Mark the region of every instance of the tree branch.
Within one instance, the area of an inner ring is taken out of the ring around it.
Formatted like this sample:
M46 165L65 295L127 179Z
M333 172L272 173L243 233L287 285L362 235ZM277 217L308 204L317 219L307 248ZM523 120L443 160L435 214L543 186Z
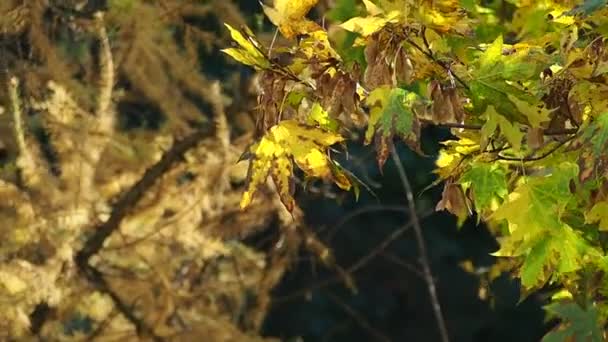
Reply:
M90 258L100 251L107 239L119 228L122 221L136 205L143 196L165 173L171 169L172 165L182 158L185 153L205 138L213 136L216 128L208 125L205 129L199 130L174 144L162 157L158 162L148 169L140 179L115 202L113 209L108 220L93 228L94 233L87 239L80 251L76 253L74 260L78 268L92 285L111 297L118 310L135 326L138 333L152 337L156 341L164 341L161 337L155 335L152 329L134 315L130 307L112 290L100 271L88 263Z
M455 128L469 130L481 130L484 125L475 124L455 123L457 122L449 123L437 123L432 120L428 119L421 119L417 119L422 123L427 125L431 125L440 127L451 128ZM564 129L552 129L554 130L548 129L543 131L543 135L547 136L566 135L576 134L578 132L579 128L566 128Z
M526 162L542 160L550 155L567 143L572 140L577 136L573 135L561 141L556 145L552 148L539 156L535 156L535 153L532 153L531 155L519 158L513 157L504 156L497 154L497 160L513 161Z
M437 323L442 342L449 342L449 337L441 309L432 273L421 226L417 212L412 188L399 156L393 146L391 146L391 152L393 160L395 164L405 192L411 221L419 249L424 278L427 284L433 310Z

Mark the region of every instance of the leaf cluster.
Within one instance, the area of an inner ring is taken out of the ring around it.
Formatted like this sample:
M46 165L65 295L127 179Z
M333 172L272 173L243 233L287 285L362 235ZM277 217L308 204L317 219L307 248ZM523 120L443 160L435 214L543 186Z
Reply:
M601 340L603 334L590 327L608 320L608 303L602 299L605 292L606 246L602 237L608 225L608 161L606 157L608 105L608 9L605 2L511 1L510 13L495 3L463 1L362 0L359 15L327 29L305 17L316 2L276 0L265 12L290 44L286 47L265 50L249 30L244 36L231 28L237 47L225 51L236 59L263 71L264 80L259 101L260 140L251 152L250 185L241 204L247 206L255 189L270 172L289 210L294 206L285 180L293 177L293 164L285 156L292 156L305 175L333 181L346 190L355 180L348 173L338 176L330 171L335 164L330 144L357 139L352 129L367 123L364 144L375 143L379 168L385 163L396 137L421 154L420 130L429 124L450 128L454 138L444 143L438 159L436 173L445 184L443 198L436 208L450 210L462 222L471 214L490 225L501 243L496 255L512 259L519 265L514 273L521 278L525 293L550 283L567 292L570 304L552 304L547 308L564 318L564 328L546 338L581 336L580 324L593 331L587 336L593 340ZM333 31L354 34L350 50L363 50L365 64L357 64L336 52ZM318 155L319 168L312 168L301 159L308 154ZM574 306L589 305L584 323ZM298 141L281 143L276 134ZM322 111L324 120L310 119ZM272 56L280 54L287 57L280 60Z

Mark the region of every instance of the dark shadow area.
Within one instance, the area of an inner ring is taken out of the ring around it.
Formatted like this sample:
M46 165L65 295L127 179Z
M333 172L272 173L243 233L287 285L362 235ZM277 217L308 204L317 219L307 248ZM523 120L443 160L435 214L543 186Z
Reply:
M352 274L357 286L357 293L348 290L336 272L323 267L308 251L301 251L301 260L285 278L275 293L275 303L265 323L265 334L287 340L300 336L307 341L439 341L439 335L427 289L419 262L418 247L412 230L403 228L409 221L404 193L392 160L388 160L382 174L377 168L373 149L354 144L349 147L350 157L344 165L372 187L376 196L363 189L358 202L336 191L336 198L325 198L333 191L319 186L319 191L302 193L298 202L303 204L308 224L333 251L338 264L348 271L353 264L358 266ZM438 147L437 142L448 138L444 130L429 129L424 132L425 150L431 157L419 157L401 144L397 145L408 176L413 184L419 213L440 301L451 341L538 341L545 331L540 296L532 295L519 304L519 283L504 273L482 288L482 276L497 260L489 254L498 249L498 244L484 225L470 219L458 230L454 216L446 212L434 212L434 206L441 198L441 186L423 190L436 179L432 173L434 157ZM402 228L405 232L383 249L383 242ZM473 266L474 272L467 272L461 265L465 262Z

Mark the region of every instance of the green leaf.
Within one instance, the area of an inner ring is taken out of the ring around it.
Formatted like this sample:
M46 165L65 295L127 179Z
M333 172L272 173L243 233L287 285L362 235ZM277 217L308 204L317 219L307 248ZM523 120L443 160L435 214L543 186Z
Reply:
M496 38L493 43L488 46L486 50L479 58L479 66L478 75L486 75L495 72L496 66L501 62L503 43L503 39L502 35Z
M505 137L515 151L519 151L521 147L521 143L525 134L519 129L519 125L516 123L512 123L496 111L492 105L487 107L485 114L487 117L486 123L482 126L481 133L481 139L480 146L485 149L488 143L490 137L495 131L498 126L501 132Z
M567 340L573 338L573 341L580 341L599 342L603 340L599 322L599 310L590 302L585 309L581 307L576 303L572 302L559 302L546 305L544 308L549 314L560 318L564 321L558 329L555 329L543 337L542 342L562 342Z
M389 95L387 106L384 108L379 120L377 129L380 130L385 137L393 134L397 134L402 136L406 136L411 132L413 121L413 113L411 108L414 102L417 98L417 95L400 88L394 88Z
M328 112L323 109L319 103L315 103L312 108L307 119L307 123L311 125L316 124L325 129L332 132L337 132L339 125L337 121L330 117Z
M366 133L366 143L369 143L374 131L378 165L381 169L387 158L395 135L399 136L403 139L409 139L412 133L414 115L412 107L419 97L415 93L399 88L390 89L386 88L378 88L369 95L366 101L369 105L372 105L370 118L368 122L368 129Z
M525 260L522 266L520 275L523 286L527 288L533 287L537 284L541 284L545 282L544 270L545 266L549 261L552 253L551 242L551 238L548 236L544 236L531 247L529 253L526 255Z
M368 121L368 126L365 135L365 143L370 144L372 136L375 136L375 141L378 165L381 170L388 157L389 152L393 142L393 137L397 135L409 143L418 138L412 130L414 123L414 113L412 108L419 98L416 94L400 88L380 87L371 92L365 101L370 107L370 117Z
M568 273L573 272L581 268L584 261L585 256L601 257L601 254L588 245L586 241L575 232L572 228L565 224L561 224L561 226L548 230L538 239L532 243L525 245L529 250L525 257L521 272L522 285L527 289L542 286L552 274L557 278L562 275Z
M604 153L606 149L606 145L608 141L608 112L604 112L597 117L593 122L585 131L582 136L583 139L590 141L593 148L593 152L596 157L598 157Z
M501 244L501 248L495 255L510 256L517 256L525 252L526 243L537 243L538 239L549 230L562 228L561 216L567 204L574 198L569 189L570 180L576 177L578 173L578 167L575 163L564 162L554 169L548 175L525 178L525 182L516 188L509 196L509 200L502 204L489 219L498 221L505 220L509 223L510 235Z
M476 163L460 178L460 183L465 191L470 188L473 190L474 201L476 210L479 212L489 208L494 200L498 198L505 198L508 193L505 171L497 165L493 165L485 163Z
M543 122L546 122L550 120L550 114L553 110L546 109L546 106L538 101L537 102L536 106L527 101L522 100L513 95L509 94L508 96L509 100L513 102L517 106L518 111L524 114L531 127L535 128L539 128Z

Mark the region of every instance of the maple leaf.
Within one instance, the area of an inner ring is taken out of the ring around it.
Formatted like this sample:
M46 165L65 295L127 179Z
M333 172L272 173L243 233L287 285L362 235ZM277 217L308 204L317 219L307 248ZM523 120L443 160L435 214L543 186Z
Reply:
M318 0L274 0L274 6L270 7L263 4L262 5L264 12L272 23L278 27L282 35L291 40L300 34L306 34L322 29L319 25L305 18L306 14L317 4Z
M524 261L520 274L523 285L527 288L536 287L546 282L552 271L557 271L557 275L574 271L580 268L585 255L601 256L600 252L594 249L568 225L562 221L561 217L566 207L574 198L569 189L569 183L578 173L578 168L575 163L563 162L548 175L540 177L530 177L509 196L510 200L506 202L493 213L490 219L495 220L508 220L510 235L501 241L501 249L493 255L500 256L524 256Z
M475 108L482 114L490 104L494 106L495 110L509 121L517 122L529 125L533 127L540 127L541 123L548 121L551 110L546 109L546 106L533 96L515 85L513 81L525 81L539 74L545 64L532 58L529 48L524 47L506 57L503 52L506 48L515 49L504 46L502 36L499 36L493 43L488 45L485 50L479 57L471 71L473 78L470 84L471 97Z
M460 11L460 1L450 0L445 0L443 1L431 1L428 3L416 6L418 10L416 14L421 21L428 27L443 33L454 32L463 35L471 34L471 28L472 22L468 19L465 11Z
M510 200L502 204L492 215L492 219L499 220L505 219L513 226L511 231L520 230L524 231L528 234L533 234L540 230L546 229L553 226L560 225L560 216L568 202L573 199L569 186L570 180L576 177L578 173L578 168L575 163L564 162L553 170L548 175L524 178L524 183L517 187L510 196Z
M543 307L550 315L558 317L566 322L561 324L558 328L551 331L543 337L542 342L560 342L569 340L576 341L582 341L599 342L604 340L602 332L600 328L600 314L598 308L591 303L587 303L585 308L574 302L556 302Z
M506 197L508 193L505 171L500 166L483 163L474 163L471 168L464 173L459 182L463 186L463 190L472 189L476 211L480 212L489 208L495 199L501 199Z
M543 233L539 238L534 240L526 246L528 251L525 255L525 259L520 274L523 286L529 289L535 287L542 286L548 279L552 275L556 278L563 274L575 271L581 268L585 257L592 255L598 257L602 254L595 250L568 225L563 224L559 227L556 227Z
M393 143L393 138L396 134L408 142L412 143L417 138L414 133L415 118L412 107L418 98L416 94L400 88L394 88L383 87L374 89L366 99L367 104L371 106L370 115L366 137L366 144L370 143L371 137L375 131L375 142L377 154L377 161L381 170L385 163Z
M247 189L243 195L240 205L242 209L248 207L252 201L257 189L263 185L269 175L272 177L282 202L290 212L294 206L293 191L293 161L309 177L314 177L334 180L338 186L346 190L350 189L351 184L344 173L339 173L327 154L328 147L345 139L338 134L302 124L294 120L285 120L269 129L259 142L251 147L252 160L250 164Z
M481 127L480 148L484 151L489 142L489 137L499 128L502 133L515 151L519 151L521 147L521 143L524 136L524 133L520 131L518 123L512 123L503 116L498 113L494 108L495 107L491 105L486 108L485 114L487 117L487 122Z

